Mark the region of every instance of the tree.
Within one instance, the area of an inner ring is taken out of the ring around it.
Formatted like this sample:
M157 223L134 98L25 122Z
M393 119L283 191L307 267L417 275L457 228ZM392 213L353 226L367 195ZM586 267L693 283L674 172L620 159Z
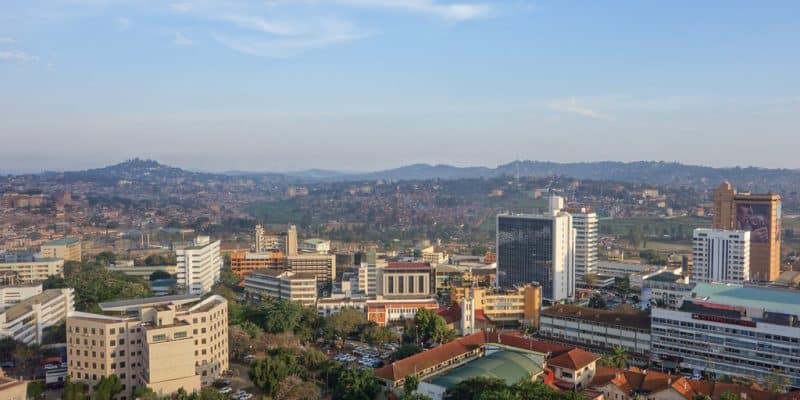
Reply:
M258 340L264 333L263 329L259 326L249 321L244 321L239 325L242 330L252 339Z
M409 357L422 351L422 350L417 344L411 343L409 344L405 344L399 347L397 351L394 354L394 360L400 360Z
M337 376L333 393L333 398L339 400L373 400L379 391L379 386L371 370L359 369L342 368Z
M366 317L363 312L352 308L346 308L335 314L334 314L327 318L326 325L336 334L341 337L344 342L347 336L354 332L367 323Z
M433 310L424 308L420 308L415 315L414 324L416 329L415 333L417 333L423 341L432 340L439 343L444 343L452 340L455 336L447 326L446 321Z
M141 386L136 388L134 392L134 398L138 400L160 400L160 396L154 392L151 388L145 386Z
M37 399L41 397L44 393L45 389L43 381L30 381L27 386L27 397L30 399Z
M299 377L295 375L289 375L279 385L277 390L272 400L311 400L320 399L320 389L313 383L304 381Z
M100 253L95 257L95 262L101 265L106 266L107 266L115 262L117 258L115 253L114 253L110 251L104 251Z
M123 389L123 385L117 376L112 374L112 375L102 377L96 386L94 386L94 392L92 395L92 400L112 400L115 395L121 393Z
M628 360L629 356L626 350L619 346L615 346L610 354L605 355L601 360L601 364L605 366L621 369L626 369L628 365Z
M161 270L155 270L150 276L149 281L153 281L161 279L170 279L173 277L168 272Z
M790 378L786 376L781 374L779 370L774 370L765 378L764 382L766 389L771 392L780 394L785 393L787 388L790 387L791 383Z
M719 400L738 400L740 399L739 395L736 394L731 392L725 392L719 396Z
M403 388L406 395L416 392L418 388L419 384L419 377L410 374L406 376L404 380L404 384Z
M397 342L399 338L398 334L395 331L388 327L381 327L374 323L370 323L362 332L361 339L373 345L380 346L386 343Z
M64 387L64 391L62 397L63 400L88 400L88 396L86 394L89 390L88 385L82 382L72 383L68 375L65 380Z
M45 290L52 289L66 288L67 284L66 280L62 277L54 275L50 275L42 284L42 288Z
M298 375L302 373L293 354L284 350L278 351L263 359L255 361L251 366L250 377L254 384L270 396L274 395L278 388L278 386L288 375Z
M273 333L281 333L294 331L301 319L302 315L302 308L299 304L288 301L282 301L278 300L270 303L264 310L265 319L263 327L266 332Z
M590 299L588 305L590 308L601 309L605 309L607 306L606 302L601 295L597 294L594 294Z
M490 378L479 376L462 381L445 392L445 399L460 400L476 400L483 399L482 395L501 392L508 388L503 380L496 378Z

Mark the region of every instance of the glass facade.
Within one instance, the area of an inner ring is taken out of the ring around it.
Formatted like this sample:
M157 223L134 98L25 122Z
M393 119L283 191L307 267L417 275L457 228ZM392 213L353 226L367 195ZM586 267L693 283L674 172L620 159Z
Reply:
M500 215L497 222L497 260L498 282L501 287L508 287L530 283L539 283L542 288L543 298L553 298L554 294L553 247L553 219L539 219L509 215L505 216Z

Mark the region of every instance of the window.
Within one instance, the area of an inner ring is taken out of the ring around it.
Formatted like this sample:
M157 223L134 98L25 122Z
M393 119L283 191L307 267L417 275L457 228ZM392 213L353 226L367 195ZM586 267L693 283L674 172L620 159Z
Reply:
M160 334L158 335L154 335L153 337L153 341L157 342L160 341L165 341L167 338L165 334Z
M173 337L176 339L179 339L187 337L187 332L183 331L181 332L176 332Z
M110 340L110 346L114 346L116 345L116 341L114 340Z
M116 334L116 329L114 328L110 328L109 334L110 333L112 335Z
M125 339L119 339L119 343L120 345L124 345L125 343Z

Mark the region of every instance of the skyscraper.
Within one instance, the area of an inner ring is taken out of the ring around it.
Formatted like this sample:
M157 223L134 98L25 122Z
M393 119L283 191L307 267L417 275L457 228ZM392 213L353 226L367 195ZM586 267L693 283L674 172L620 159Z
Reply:
M572 226L572 218L569 213L555 210L551 207L550 213L543 215L521 214L502 214L497 216L497 239L496 237L498 282L501 287L509 287L538 282L542 287L542 298L551 302L557 302L573 297L575 289L575 232Z
M780 273L781 221L781 199L779 195L771 193L765 194L752 194L748 192L737 193L730 183L725 181L715 190L713 227L717 229L730 230L741 230L750 232L750 281L775 281Z
M711 229L695 229L693 235L693 256L694 264L691 278L692 282L703 283L729 283L740 284L750 279L750 231L734 231Z
M575 275L577 281L582 281L584 276L589 273L593 272L596 267L598 256L598 219L597 214L587 208L569 209L568 211L572 217L573 226L576 232L575 245Z
M287 231L286 236L286 256L294 256L298 254L298 244L297 229L295 225L290 225Z

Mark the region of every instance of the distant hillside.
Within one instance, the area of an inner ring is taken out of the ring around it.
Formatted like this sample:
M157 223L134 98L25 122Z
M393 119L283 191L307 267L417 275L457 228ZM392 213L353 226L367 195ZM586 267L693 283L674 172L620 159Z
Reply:
M128 180L132 181L186 178L195 178L212 177L212 174L197 172L192 172L179 168L165 165L153 160L144 160L136 158L121 163L101 168L78 171L74 171L59 173L45 173L45 175L50 175L66 183L81 181L89 181L110 183L113 184L120 180Z

